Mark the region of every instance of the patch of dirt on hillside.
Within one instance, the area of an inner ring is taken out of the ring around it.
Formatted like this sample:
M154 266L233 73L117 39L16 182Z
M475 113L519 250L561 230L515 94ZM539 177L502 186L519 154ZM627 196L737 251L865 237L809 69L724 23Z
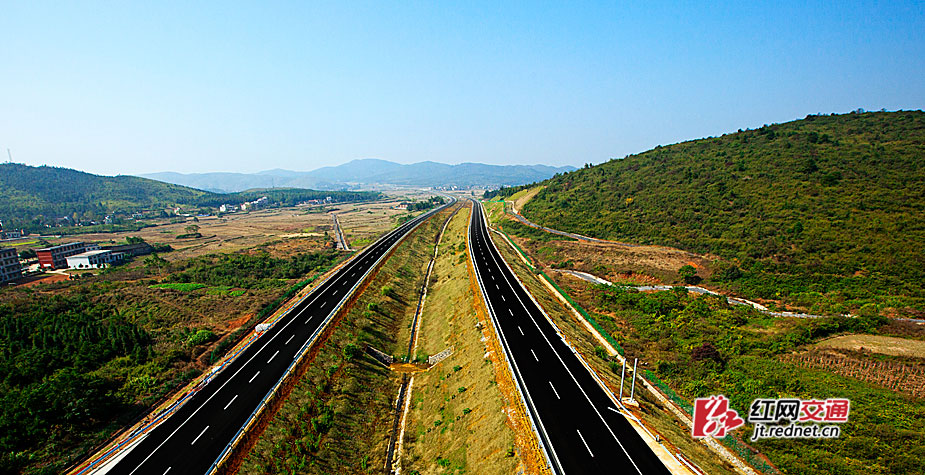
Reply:
M237 319L231 320L226 323L226 328L229 333L235 330L248 322L255 314L251 313L250 314L246 314Z
M516 209L519 213L523 208L523 206L539 193L539 192L545 188L545 186L538 186L527 190L525 190L516 194L512 196L514 209Z
M69 276L62 274L47 274L43 276L35 276L38 278L34 278L28 277L23 279L22 283L18 284L19 286L24 287L32 287L41 284L47 284L69 280Z
M545 266L556 268L563 268L590 273L613 282L638 283L680 283L679 269L688 264L695 267L700 278L706 281L712 274L712 259L671 248L652 246L628 247L614 244L580 241L560 241L538 242L511 235L517 244L526 249L531 256Z
M925 358L925 341L877 335L856 334L839 336L821 341L814 346L818 348L829 348L856 351L865 351L893 356Z

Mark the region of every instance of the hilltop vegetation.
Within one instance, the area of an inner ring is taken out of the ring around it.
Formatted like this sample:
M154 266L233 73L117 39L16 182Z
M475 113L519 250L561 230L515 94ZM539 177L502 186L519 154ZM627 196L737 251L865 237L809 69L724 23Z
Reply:
M546 186L523 207L522 214L539 224L600 238L666 245L725 258L714 275L715 282L761 298L789 297L791 301L831 312L851 311L867 305L870 312L889 307L923 307L923 284L925 277L925 113L916 111L810 116L802 120L672 145L560 175L541 183ZM501 189L500 196L509 196L528 186Z
M127 213L144 209L161 208L183 203L191 204L210 193L194 189L131 176L100 176L69 169L48 166L34 167L18 164L0 164L0 217L6 226L31 228L33 224L52 223L55 218L77 215L81 218L85 216L100 219L113 212Z
M71 223L83 221L102 221L107 214L124 216L141 211L159 211L176 206L199 208L214 208L226 203L235 204L267 196L271 204L289 206L305 201L331 197L333 201L366 201L380 198L380 193L363 192L321 191L294 188L264 189L227 194L214 193L132 176L101 176L69 169L47 166L35 167L19 164L0 164L0 220L9 228L24 228L31 231L41 230L47 225L55 225L57 218L68 217Z

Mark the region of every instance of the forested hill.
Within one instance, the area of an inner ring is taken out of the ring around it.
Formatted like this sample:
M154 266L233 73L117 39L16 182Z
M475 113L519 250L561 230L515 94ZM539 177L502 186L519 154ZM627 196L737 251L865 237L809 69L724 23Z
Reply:
M540 224L601 238L667 245L703 253L712 253L734 260L743 268L758 266L767 271L878 277L921 289L925 275L925 113L899 111L810 116L797 121L667 146L554 177L541 183L545 188L523 207L522 214ZM518 188L502 189L501 195L512 195Z
M163 207L183 203L192 203L209 193L194 189L131 176L101 176L65 168L44 166L35 167L19 164L0 164L0 218L5 222L32 218L38 216L51 218L69 216L76 212L81 215L86 212L92 212L102 217L112 211L129 211L154 207Z
M268 195L271 201L291 205L301 201L331 197L338 201L376 199L379 193L320 191L295 189L256 190L224 195L133 176L101 176L70 169L46 166L36 167L11 163L0 164L0 219L7 228L24 228L34 230L46 224L54 224L56 218L77 216L78 219L101 220L108 214L123 214L146 210L158 210L178 205L192 207L216 207L224 203L235 204Z

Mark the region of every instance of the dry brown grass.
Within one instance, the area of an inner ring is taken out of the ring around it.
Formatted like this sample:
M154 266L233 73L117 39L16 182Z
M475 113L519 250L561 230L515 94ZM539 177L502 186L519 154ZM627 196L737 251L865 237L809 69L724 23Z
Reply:
M544 186L538 186L525 190L523 190L509 197L509 200L513 202L513 206L518 212L523 209L523 206L534 197L538 193L546 187Z
M451 473L505 474L517 472L523 468L519 457L514 449L515 436L508 422L509 412L495 376L495 363L486 354L486 329L471 306L477 297L469 283L465 237L469 215L468 209L458 213L449 224L443 238L435 265L421 322L418 351L422 355L435 354L449 347L455 348L453 354L426 372L415 375L410 412L404 439L405 453L401 463L406 474L415 469L422 474Z
M332 212L337 213L349 241L359 240L361 248L395 226L395 216L406 213L405 209L399 209L397 199L373 203L339 204L325 209L298 207L261 210L245 213L233 213L221 217L199 218L197 223L190 218L184 222L172 224L168 222L134 232L104 233L65 236L60 238L45 238L52 245L78 241L101 242L120 242L131 236L138 236L150 243L162 243L171 245L175 250L162 256L171 261L177 261L212 253L227 253L262 246L274 256L285 256L293 253L315 251L332 245L333 225ZM185 227L196 224L202 237L177 239L178 235L187 234Z
M831 348L858 351L866 351L888 355L906 357L925 358L925 341L921 341L887 336L863 334L853 334L834 337L819 342L814 346L818 348Z
M706 280L711 274L711 262L709 258L674 249L654 246L629 247L611 244L581 241L556 241L542 242L511 236L514 241L545 267L551 267L564 262L572 262L565 268L594 274L612 282L622 282L638 284L653 283L672 283L681 282L677 271L685 265L691 264L698 269L698 275Z
M334 211L337 215L346 238L351 247L355 249L361 249L373 241L375 237L393 228L396 222L396 217L407 213L406 209L399 207L400 200L390 200L381 202L359 205L348 205L340 206L338 210ZM332 219L327 215L327 219Z
M277 241L288 241L285 252L299 251L303 252L317 250L325 246L323 233L331 229L333 223L329 215L321 213L306 213L304 208L283 208L231 214L221 218L213 217L199 218L198 222L189 221L173 224L167 223L142 229L136 232L104 233L65 236L59 239L48 239L52 245L68 242L84 241L105 243L110 241L119 242L130 236L138 236L150 243L163 243L172 246L176 250L162 255L167 260L176 261L213 253L229 253ZM176 236L188 233L185 228L190 225L198 225L201 238L177 239ZM284 235L300 234L306 230L319 235L283 238Z
M682 282L677 270L686 265L691 265L697 269L697 275L706 281L712 274L713 256L703 256L668 247L643 245L629 246L618 244L558 239L547 241L540 241L507 234L542 267L558 267L590 273L616 283L640 284L673 283ZM513 222L520 223L510 216L502 213L502 203L485 203L490 222L499 224L503 227L506 223ZM518 208L540 190L535 188L518 194L515 204Z
M401 376L362 355L345 360L344 348L349 344L358 345L368 343L387 353L398 354L407 349L407 330L416 307L417 293L423 281L423 272L432 254L434 239L446 216L443 212L421 225L398 246L363 290L330 326L325 338L314 346L314 356L306 359L307 370L294 385L291 393L246 455L241 466L241 473L359 473L380 473L385 461L393 415L393 406ZM334 414L331 430L321 434L317 449L306 448L306 437L312 435L306 417L316 417L318 407L330 407ZM382 295L381 289L386 286L393 288L390 296ZM369 308L370 302L377 305L375 310Z

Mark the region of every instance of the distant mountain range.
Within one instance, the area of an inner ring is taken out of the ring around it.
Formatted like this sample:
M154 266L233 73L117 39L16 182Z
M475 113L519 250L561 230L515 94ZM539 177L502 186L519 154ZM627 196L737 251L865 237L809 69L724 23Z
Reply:
M476 163L466 163L451 165L428 161L411 164L403 164L377 159L359 159L337 166L320 168L312 171L304 172L276 169L251 174L222 172L191 174L164 172L138 175L146 178L216 192L233 192L256 188L289 187L323 189L357 188L370 185L385 185L447 187L455 186L462 188L483 186L487 187L514 186L546 179L556 174L575 170L574 166L554 167L542 165L491 165Z

